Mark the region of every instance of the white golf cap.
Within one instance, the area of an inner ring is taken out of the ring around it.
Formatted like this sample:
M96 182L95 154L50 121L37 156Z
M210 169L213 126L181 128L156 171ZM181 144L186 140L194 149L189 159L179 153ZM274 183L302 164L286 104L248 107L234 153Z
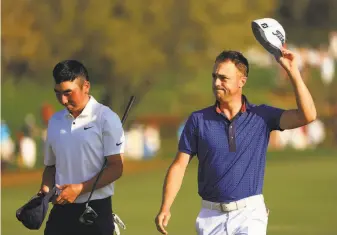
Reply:
M281 50L281 49L285 43L286 39L285 32L281 24L274 19L270 18L265 18L261 19L258 19L253 21L251 25L252 26L252 30L256 39L268 52L272 54L277 58L278 58L282 55Z

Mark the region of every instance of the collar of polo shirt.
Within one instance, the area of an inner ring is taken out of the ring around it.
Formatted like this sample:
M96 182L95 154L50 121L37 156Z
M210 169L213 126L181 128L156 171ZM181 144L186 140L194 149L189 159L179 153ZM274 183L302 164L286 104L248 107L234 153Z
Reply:
M249 110L249 103L246 97L247 96L242 95L242 104L241 108L240 113L243 113L247 111L248 108ZM219 107L220 104L219 101L216 101L215 104L215 111L219 114L221 114L222 113Z
M79 116L83 116L82 117L91 115L92 114L92 110L93 104L97 102L93 96L89 96L89 100L86 105L84 109L82 111ZM65 110L65 116L68 117L73 117L71 113L66 109Z

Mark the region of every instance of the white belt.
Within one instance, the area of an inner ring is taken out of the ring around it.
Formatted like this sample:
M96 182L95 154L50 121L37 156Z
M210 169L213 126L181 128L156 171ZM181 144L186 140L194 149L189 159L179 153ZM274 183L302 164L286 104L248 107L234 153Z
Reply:
M245 198L244 198L240 200L228 203L222 203L212 202L204 200L202 200L202 207L205 208L213 210L215 210L223 212L228 212L241 209L254 204L259 204L264 203L264 199L262 194L253 196Z

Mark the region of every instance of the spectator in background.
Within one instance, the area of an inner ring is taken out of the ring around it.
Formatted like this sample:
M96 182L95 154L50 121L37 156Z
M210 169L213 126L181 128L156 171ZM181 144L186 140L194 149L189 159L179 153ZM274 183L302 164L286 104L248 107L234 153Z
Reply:
M4 120L1 120L1 133L0 137L1 143L1 170L4 170L7 166L9 164L13 162L14 158L15 145L10 135L10 132L8 126Z
M335 63L332 56L329 53L327 49L328 48L323 47L322 49L321 47L321 69L320 67L321 73L321 78L323 83L327 86L331 84L335 75Z
M19 155L20 157L19 166L23 168L34 168L36 161L36 143L34 139L29 136L25 136L25 135L21 138L20 143L20 151Z
M157 152L159 151L161 143L160 135L160 131L158 126L154 123L150 124L145 126L143 131L144 145L144 158L150 158L154 157Z
M48 122L51 117L54 113L55 112L53 107L52 105L48 103L44 103L41 108L41 116L43 124L42 133L42 140L44 141L46 140L46 136L47 132Z
M313 48L308 48L307 51L307 62L310 67L315 68L319 68L321 63L320 56L320 54L318 50Z
M308 82L310 79L311 72L309 62L309 58L308 53L309 55L309 49L308 51L307 47L300 47L299 49L298 47L298 52L300 60L301 66L300 70L302 75L303 80L306 82Z
M141 124L137 123L133 123L129 129L125 134L125 140L126 138L125 145L125 154L128 158L138 160L142 159L144 154L144 142L143 127Z
M36 137L37 136L39 131L37 125L36 126L36 121L35 116L31 113L29 113L25 116L24 121L24 125L22 127L22 131L25 137L26 136L32 138Z
M334 100L334 103L331 107L331 115L332 113L331 117L332 123L331 121L332 126L331 124L332 129L333 137L334 144L337 144L337 99L335 102Z
M307 135L308 147L313 148L315 148L324 141L326 136L324 123L321 120L317 119L315 121L307 125Z
M18 163L19 167L26 168L32 168L35 166L36 160L36 143L35 138L38 134L38 128L36 124L35 118L33 114L30 113L25 116L24 123L22 130L20 134L18 144L19 142L19 152Z
M330 33L329 38L329 53L336 61L337 59L337 31L334 31Z
M177 132L178 142L180 139L180 137L186 124L187 120L185 119L179 126Z

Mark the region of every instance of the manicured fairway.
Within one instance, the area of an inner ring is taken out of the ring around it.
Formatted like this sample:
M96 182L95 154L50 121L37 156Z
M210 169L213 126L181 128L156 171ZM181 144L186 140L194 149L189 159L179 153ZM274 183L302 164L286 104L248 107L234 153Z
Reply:
M337 205L336 201L337 195L337 153L323 154L319 156L283 156L279 154L268 157L264 193L267 204L271 211L269 219L269 235L337 235ZM166 169L161 163L157 169L125 174L121 180L116 184L116 195L113 199L114 209L127 225L127 230L123 231L122 235L148 235L157 234L153 220L160 206L162 184ZM182 186L172 209L172 217L168 228L169 234L178 235L184 235L195 234L194 223L200 207L200 200L197 194L196 174L197 170L197 162L195 158L189 167ZM15 218L15 210L29 199L29 198L37 189L39 181L24 185L2 188L2 207L1 211L2 227L2 235L24 235L43 234L43 228L39 231L30 231L24 228ZM166 160L168 166L171 162Z

